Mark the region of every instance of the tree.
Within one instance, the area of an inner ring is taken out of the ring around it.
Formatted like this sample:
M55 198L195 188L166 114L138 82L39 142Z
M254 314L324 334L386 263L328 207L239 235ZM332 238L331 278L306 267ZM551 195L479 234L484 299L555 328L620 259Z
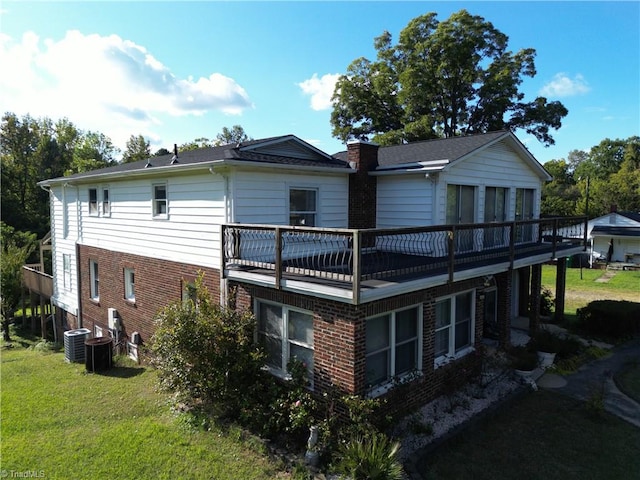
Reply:
M204 137L200 137L193 140L193 141L185 143L179 146L179 151L186 151L209 147L213 146L213 143L208 138Z
M36 247L36 238L35 234L20 232L16 232L14 228L0 221L0 228L2 243L0 258L0 277L1 281L0 310L2 317L2 323L3 337L5 341L11 341L9 333L9 323L21 297L22 287L22 267Z
M508 38L480 16L472 16L464 9L439 23L434 12L415 18L401 31L397 45L393 46L391 36L387 31L374 40L378 59L373 62L365 58L358 58L348 66L347 73L339 78L332 99L334 104L331 116L332 134L343 141L354 138L373 141L385 145L439 137L449 137L506 129L522 128L546 145L555 143L548 130L559 128L568 111L559 101L550 102L542 96L525 103L524 94L519 89L524 76L533 77L536 73L534 61L535 49L527 48L514 53L506 49Z
M159 149L152 155L155 156L160 156L167 155L171 153L170 151L163 147Z
M151 156L150 143L141 135L136 135L138 136L131 135L129 139L126 143L126 148L122 158L122 163L129 163L141 160L145 160Z
M580 197L580 193L575 183L569 164L564 160L552 160L544 164L545 169L552 175L553 180L542 186L542 194L541 215L546 216L572 216L577 214L576 209L577 202Z
M222 132L216 135L216 139L213 143L213 146L219 146L224 145L244 142L253 139L248 136L245 132L242 126L238 125L234 125L231 129L223 126Z
M108 167L116 164L115 155L120 151L113 144L109 137L101 133L89 131L81 136L74 150L72 161L69 169L67 170L66 175L85 172L97 169Z

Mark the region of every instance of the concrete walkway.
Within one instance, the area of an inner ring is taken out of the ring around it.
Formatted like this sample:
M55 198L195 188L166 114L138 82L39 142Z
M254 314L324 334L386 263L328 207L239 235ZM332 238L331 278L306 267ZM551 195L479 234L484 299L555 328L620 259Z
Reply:
M624 394L618 389L613 379L613 375L620 371L626 364L636 362L640 363L640 339L636 339L626 344L613 348L610 355L601 359L594 360L580 367L577 372L562 376L550 373L543 374L537 381L539 387L556 391L584 401L601 392L604 394L604 408L609 412L616 415L634 425L640 427L640 404Z

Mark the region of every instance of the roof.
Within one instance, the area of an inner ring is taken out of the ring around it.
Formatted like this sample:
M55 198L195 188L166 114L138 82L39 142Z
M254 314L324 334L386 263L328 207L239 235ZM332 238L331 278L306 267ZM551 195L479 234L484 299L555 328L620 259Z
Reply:
M591 235L616 236L636 237L640 237L640 227L628 226L619 226L599 225L595 225L591 231Z
M176 160L173 153L129 163L123 163L109 167L43 181L38 184L43 185L74 181L91 180L97 177L114 177L134 174L144 174L161 171L183 170L188 168L218 164L263 166L268 165L300 168L305 167L316 169L343 171L348 174L351 170L347 163L323 152L293 135L273 137L213 147L206 147L193 150L179 151Z
M627 218L636 222L640 223L640 212L614 212L616 213Z
M445 170L449 165L463 160L470 155L475 154L492 145L501 141L506 141L545 179L551 179L549 174L516 137L513 133L507 130L482 134L454 137L422 141L405 144L389 146L383 146L378 149L378 166L377 171L386 170L427 170L436 171ZM347 160L347 151L342 151L333 156L342 160Z

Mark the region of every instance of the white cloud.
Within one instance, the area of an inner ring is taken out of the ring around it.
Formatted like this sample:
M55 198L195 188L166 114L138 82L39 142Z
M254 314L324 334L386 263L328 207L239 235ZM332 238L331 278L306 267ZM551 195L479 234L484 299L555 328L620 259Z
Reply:
M584 94L590 91L588 84L581 74L576 74L573 79L564 73L557 73L550 82L543 86L539 93L541 95L548 97L565 97Z
M78 128L97 130L110 136L115 144L122 145L130 135L140 133L154 137L153 127L159 125L161 116L181 116L202 115L209 111L218 111L228 114L238 114L253 106L245 90L232 79L219 73L212 73L207 77L179 79L171 72L170 68L154 57L144 47L115 35L84 34L73 29L60 40L46 39L42 41L34 32L26 32L18 42L0 32L0 63L4 72L0 77L0 111L10 111L20 115L28 113L34 116L46 116L53 119L68 117Z
M305 95L311 95L311 108L316 111L329 109L332 106L331 99L337 81L341 74L326 74L319 78L315 72L312 77L297 84L302 90Z

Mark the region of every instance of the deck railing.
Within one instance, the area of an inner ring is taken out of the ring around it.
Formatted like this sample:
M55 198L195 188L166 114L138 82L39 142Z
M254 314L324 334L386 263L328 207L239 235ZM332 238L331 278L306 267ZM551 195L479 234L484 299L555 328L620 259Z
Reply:
M53 296L53 276L42 272L42 266L39 264L29 264L22 267L23 281L23 285L31 291L49 298Z
M434 226L406 228L357 230L349 229L309 228L288 226L228 224L222 226L223 256L223 269L249 270L274 275L277 287L285 274L351 283L355 292L362 281L376 279L380 280L418 274L433 275L448 274L453 281L454 272L480 265L508 262L512 265L515 260L532 256L548 254L550 260L565 250L586 247L586 217L561 217L509 222Z

